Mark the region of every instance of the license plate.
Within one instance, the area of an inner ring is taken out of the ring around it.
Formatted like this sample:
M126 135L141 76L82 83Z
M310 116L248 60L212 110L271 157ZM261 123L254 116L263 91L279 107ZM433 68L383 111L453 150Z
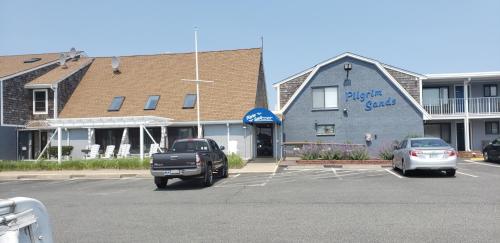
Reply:
M441 154L430 154L430 156L428 157L433 158L440 158L441 156Z
M166 172L165 170L165 175L170 175L179 174L180 172L180 170L167 170Z

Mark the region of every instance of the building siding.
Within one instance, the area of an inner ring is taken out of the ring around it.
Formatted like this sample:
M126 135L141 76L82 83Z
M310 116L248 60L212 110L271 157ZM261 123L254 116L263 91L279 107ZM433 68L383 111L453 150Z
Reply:
M91 64L76 72L72 75L62 81L58 83L58 113L60 113L78 85L89 68Z
M12 127L1 127L0 125L0 160L16 160L17 158L17 153L16 149L17 149L16 143L17 139L17 132L16 128Z
M384 68L389 72L392 77L397 80L400 85L407 90L409 94L418 102L420 101L420 93L419 78L415 76L414 76L389 68Z
M288 81L279 85L280 99L280 105L279 109L281 109L290 99L297 90L307 78L311 72L308 72Z
M32 90L24 88L24 85L30 82L34 79L44 74L58 66L58 64L54 64L46 67L35 70L3 81L3 89L4 101L3 105L4 115L4 124L17 125L25 125L27 121L34 119L38 119L38 117L33 117ZM50 91L49 96L50 98Z
M283 128L284 132L284 142L328 142L343 143L366 144L371 155L376 156L381 148L388 146L395 140L400 140L409 135L423 135L423 121L421 112L412 104L409 98L405 97L375 65L352 58L346 57L321 68L301 92L284 114ZM312 92L311 88L317 86L338 86L338 109L325 111L312 111ZM391 106L383 107L370 111L365 110L365 103L351 100L346 102L345 91L355 91L366 92L373 90L382 90L383 97L373 97L373 101L385 100L389 97L396 99L396 104ZM335 136L316 136L316 124L335 124ZM345 63L352 63L352 69L349 74L350 82L346 82L346 73L343 67ZM372 134L373 140L370 144L364 140L367 133Z

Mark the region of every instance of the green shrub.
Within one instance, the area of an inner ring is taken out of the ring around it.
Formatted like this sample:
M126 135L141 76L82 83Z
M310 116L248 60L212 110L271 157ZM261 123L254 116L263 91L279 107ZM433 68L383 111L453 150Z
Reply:
M326 160L339 160L343 159L343 155L342 151L338 150L326 150L321 152L320 153L321 159Z
M62 156L70 156L73 149L73 146L62 146ZM49 148L49 153L51 157L57 157L58 153L58 147L55 147L53 146Z
M320 150L317 145L310 145L306 146L303 146L303 148L301 152L301 156L300 156L302 160L316 160L320 158L321 151Z
M229 154L227 157L229 168L242 168L244 166L244 162L242 158L238 155L234 153Z
M393 154L393 150L390 148L384 148L380 150L378 155L380 159L387 160L392 160L394 156Z
M55 161L37 161L39 162L31 161L0 161L0 171L14 171L37 170L66 170L111 169L150 169L149 159L145 159L141 162L139 158L124 158L122 159L110 159L112 160L104 159L82 160L74 160L64 161L60 164Z
M365 149L353 149L349 154L349 159L354 160L367 160L369 159L369 155L367 150Z

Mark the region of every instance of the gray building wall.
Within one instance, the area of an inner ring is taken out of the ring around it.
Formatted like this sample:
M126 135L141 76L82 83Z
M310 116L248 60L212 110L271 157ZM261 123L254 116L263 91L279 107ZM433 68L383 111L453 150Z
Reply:
M70 129L66 131L63 128L62 135L62 145L64 146L68 145L68 134L69 136L69 145L74 147L73 148L71 156L74 159L82 159L84 155L81 151L83 149L87 147L88 145L88 130L86 129ZM51 144L51 146L57 146L57 134Z
M17 158L17 148L16 144L17 138L17 131L15 127L4 127L0 126L0 160L16 160Z
M376 66L350 57L346 57L321 68L284 114L283 128L284 132L284 142L326 142L367 144L371 155L376 156L382 147L389 146L395 140L400 140L409 135L423 135L423 121L421 112L406 98ZM332 110L312 111L312 88L317 86L338 86L338 109ZM382 90L383 96L370 98L374 101L386 101L390 96L396 100L396 105L377 108L371 111L365 111L367 101L363 102L350 100L346 102L345 91L352 91L367 92L372 90ZM335 124L335 136L316 136L315 123L322 124ZM352 70L349 74L350 82L345 82L346 74L344 63L352 63ZM365 142L365 133L370 133L374 139L370 145ZM347 108L347 113L342 112Z
M488 121L496 121L496 122L500 121L500 119L481 119L479 120L470 120L471 132L471 149L474 151L481 151L484 145L487 145L488 142L490 142L495 139L500 137L500 135L486 134L485 129L485 122Z
M254 157L253 146L253 130L252 126L247 125L245 130L243 124L230 124L229 129L229 141L236 144L236 153L245 159L249 159ZM226 148L224 151L227 155L228 154L235 151L230 151L227 134L228 130L226 124L215 125L203 125L204 133L204 137L213 139L219 146L222 145Z

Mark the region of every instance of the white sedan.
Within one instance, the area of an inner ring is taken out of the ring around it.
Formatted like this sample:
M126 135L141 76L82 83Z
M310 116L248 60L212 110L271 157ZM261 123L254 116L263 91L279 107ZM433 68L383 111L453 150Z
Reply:
M408 172L414 170L434 170L445 171L447 176L454 176L457 166L457 152L448 144L440 138L408 138L403 141L397 146L395 148L394 155L392 163L394 168L400 168L404 176L408 175Z

